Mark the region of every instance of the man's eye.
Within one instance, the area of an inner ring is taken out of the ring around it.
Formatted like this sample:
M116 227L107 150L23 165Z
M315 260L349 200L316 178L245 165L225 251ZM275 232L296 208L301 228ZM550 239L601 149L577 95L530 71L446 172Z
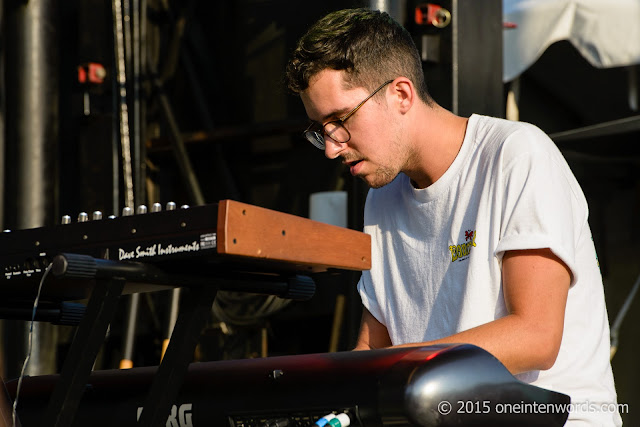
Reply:
M311 122L309 128L309 129L313 131L320 132L323 130L323 125L317 122Z

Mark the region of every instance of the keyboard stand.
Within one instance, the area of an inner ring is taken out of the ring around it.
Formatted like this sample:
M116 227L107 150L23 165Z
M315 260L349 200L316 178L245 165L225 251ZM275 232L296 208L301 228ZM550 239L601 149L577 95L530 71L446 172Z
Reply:
M147 427L165 425L171 407L175 402L187 372L189 364L193 361L193 355L201 333L217 293L217 287L204 285L196 287L184 288L181 294L181 309L165 354L155 376L144 404L144 409L139 420L139 425Z
M81 321L44 415L43 427L67 427L72 425L94 363L117 307L117 303L128 281L159 285L164 289L168 284L183 285L181 308L167 349L147 395L139 421L140 425L150 427L165 424L185 378L203 327L219 289L276 295L286 298L305 300L311 298L315 292L315 284L309 277L297 275L287 278L268 279L262 276L240 275L244 280L231 279L227 277L210 277L206 278L169 275L153 265L133 262L120 262L95 258L86 255L70 254L60 254L54 258L52 274L67 279L96 280L84 317Z
M125 281L120 279L96 279L84 316L79 325L64 363L59 380L49 402L43 418L43 426L67 427L71 426L97 355L104 341L108 327L116 311L118 300L124 288Z

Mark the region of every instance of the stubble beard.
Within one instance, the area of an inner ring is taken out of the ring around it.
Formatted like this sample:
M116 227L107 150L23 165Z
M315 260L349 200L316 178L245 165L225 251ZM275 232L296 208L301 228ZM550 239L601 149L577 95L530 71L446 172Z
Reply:
M375 189L380 188L388 184L393 181L398 174L398 172L388 167L381 166L374 172L371 181L365 176L361 178L367 183L369 187Z
M390 155L393 158L390 166L378 166L378 167L373 174L371 181L363 177L363 178L370 188L374 188L375 189L380 188L392 182L402 170L402 166L403 161L400 159L406 159L410 157L406 150L401 146L399 132L392 144L393 149Z
M389 166L382 166L378 165L376 170L372 173L360 175L356 175L362 180L371 188L380 188L392 182L399 173L399 171ZM343 162L348 163L356 159L356 155L343 156ZM361 160L372 164L368 158L361 158Z

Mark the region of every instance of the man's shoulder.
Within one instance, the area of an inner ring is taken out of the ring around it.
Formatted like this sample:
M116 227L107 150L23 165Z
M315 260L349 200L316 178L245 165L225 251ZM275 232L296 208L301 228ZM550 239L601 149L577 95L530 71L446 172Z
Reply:
M494 117L473 115L476 119L474 132L477 141L482 150L498 154L502 157L508 159L526 153L547 153L552 152L556 155L557 149L547 134L538 127L533 124L524 122L518 122Z
M514 121L495 117L479 115L473 114L471 122L475 127L475 131L478 136L489 136L499 140L501 139L505 140L511 138L519 136L537 139L538 138L549 139L547 135L540 128L533 124L525 122Z

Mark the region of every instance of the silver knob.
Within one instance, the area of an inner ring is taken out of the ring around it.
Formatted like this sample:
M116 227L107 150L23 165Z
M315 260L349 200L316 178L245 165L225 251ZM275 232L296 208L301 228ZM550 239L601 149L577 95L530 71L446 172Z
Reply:
M159 212L162 210L162 205L159 203L154 203L152 206L151 211L152 213Z
M108 219L115 219L118 218L114 215L110 215L109 214Z
M65 215L62 217L61 224L70 224L71 222L71 217L69 215Z
M168 202L166 206L166 210L171 211L176 210L176 203L174 202Z
M80 212L78 216L78 222L87 222L89 218L87 213L85 212Z
M185 204L186 205L181 205L181 209L189 209L190 206Z
M143 214L147 213L147 206L145 205L139 205L137 208L137 214Z
M103 215L101 211L94 211L92 215L92 219L95 220L101 220L103 217Z
M133 211L131 207L124 207L122 211L122 216L129 216L133 215Z

